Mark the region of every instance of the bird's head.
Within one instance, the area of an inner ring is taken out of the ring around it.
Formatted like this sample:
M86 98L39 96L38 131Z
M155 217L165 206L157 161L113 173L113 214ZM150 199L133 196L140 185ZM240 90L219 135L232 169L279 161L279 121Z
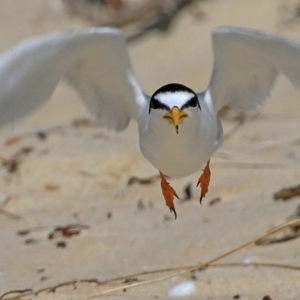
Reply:
M150 100L149 109L149 114L155 113L155 111L164 111L162 117L168 122L174 126L177 134L179 133L179 125L192 115L194 110L201 110L199 100L195 92L189 88L181 84L176 83L172 83L163 86L154 92Z

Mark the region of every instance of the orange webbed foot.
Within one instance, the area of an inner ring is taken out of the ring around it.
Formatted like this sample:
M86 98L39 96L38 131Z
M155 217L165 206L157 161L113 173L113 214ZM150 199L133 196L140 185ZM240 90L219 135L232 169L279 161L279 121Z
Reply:
M178 200L179 198L175 191L170 185L167 181L164 175L160 172L161 183L161 187L164 198L166 202L166 205L169 207L170 211L174 213L175 217L176 220L177 216L177 215L173 201L175 196Z
M202 204L202 200L205 196L207 194L210 181L211 173L209 163L210 165L210 160L208 160L202 174L201 175L198 181L197 186L200 184L201 192L200 200L200 204Z

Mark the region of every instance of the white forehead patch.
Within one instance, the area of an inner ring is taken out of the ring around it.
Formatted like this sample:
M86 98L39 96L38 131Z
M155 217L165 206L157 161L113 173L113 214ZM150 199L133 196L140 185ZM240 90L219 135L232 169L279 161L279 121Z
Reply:
M186 91L177 91L175 92L162 92L154 96L156 97L153 97L162 103L165 104L171 108L174 106L182 107L187 101L191 99L195 96L193 93Z

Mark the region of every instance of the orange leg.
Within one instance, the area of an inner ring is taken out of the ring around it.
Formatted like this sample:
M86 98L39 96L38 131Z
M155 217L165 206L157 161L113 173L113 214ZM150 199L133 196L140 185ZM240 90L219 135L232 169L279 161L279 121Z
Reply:
M164 198L166 202L166 206L168 206L171 212L173 212L175 216L175 220L177 217L177 215L173 201L175 196L178 200L179 198L175 191L169 184L166 179L164 175L160 172L161 183L161 187Z
M204 198L208 191L208 187L210 182L211 173L209 163L210 165L210 160L208 160L202 174L201 175L198 181L197 186L200 184L201 192L200 200L200 204L202 204L202 199Z

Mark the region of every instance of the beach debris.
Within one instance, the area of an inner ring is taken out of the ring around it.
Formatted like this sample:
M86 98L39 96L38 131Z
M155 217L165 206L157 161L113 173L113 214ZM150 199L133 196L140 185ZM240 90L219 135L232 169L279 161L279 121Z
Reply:
M50 134L57 133L64 131L69 127L66 125L59 125L51 128L35 131L30 132L26 132L22 134L10 137L3 142L4 146L11 146L16 144L27 139L32 138L36 138L41 141L45 141L50 135Z
M29 245L33 245L38 243L44 235L44 231L48 229L48 227L44 227L40 226L41 227L36 227L23 229L17 230L17 235L21 237L24 237L24 244Z
M112 212L108 211L110 212L107 212L106 217L107 219L111 219L112 217Z
M133 283L138 281L138 278L134 277L130 277L126 278L123 282L123 283L128 284Z
M37 239L29 238L25 240L24 239L24 243L27 245L37 244L38 242L38 240Z
M49 234L49 227L38 227L19 230L17 231L17 235L27 238L23 241L26 245L30 245L35 244L42 240L45 240L45 234L48 240L55 240L56 247L60 248L64 248L68 245L63 239L72 237L80 234L82 230L90 228L88 225L76 224L68 224L70 225L62 226L51 227L50 226L51 230Z
M38 139L43 141L47 139L49 135L49 132L45 131L38 131L37 133L36 131L36 136Z
M207 203L209 204L207 205L212 206L221 201L221 197L216 197L214 198Z
M262 239L257 241L255 244L259 246L264 246L272 244L280 243L292 240L297 238L300 237L300 230L297 232L291 232L291 231L287 229L288 230L282 230L281 234L279 234Z
M183 297L188 296L194 293L196 289L196 287L194 281L190 280L183 282L173 287L169 290L168 295L171 297Z
M147 209L147 208L152 209L154 205L153 202L154 201L148 200L150 201L146 201L146 200L141 198L141 200L140 198L137 202L137 208L138 210L142 210Z
M151 184L159 180L160 179L160 175L156 175L146 178L141 178L134 176L132 176L128 179L127 184L128 186L132 185L136 183L143 185L146 185Z
M37 273L41 273L45 272L45 268L39 268L41 269L37 269Z
M137 203L137 206L138 210L144 210L145 208L145 204L143 199L139 199Z
M33 290L31 289L24 289L22 290L13 290L5 293L0 296L0 299L5 299L6 296L12 294L21 294L29 292L33 292ZM18 295L16 298L17 299L19 299Z
M55 239L53 238L60 237L69 238L75 235L79 235L83 229L89 229L90 226L86 225L78 224L68 224L70 225L63 226L59 226L55 227L53 231L49 233L48 238L50 240Z
M60 185L56 184L46 184L45 187L46 190L50 192L55 192L59 190L60 189Z
M57 247L60 248L66 248L67 244L65 241L58 241L56 244Z
M274 193L273 196L274 200L281 200L285 201L295 197L300 196L300 185L295 185L297 186L287 187L289 188L284 188L280 190L279 191Z
M20 142L21 141L21 137L19 136L14 136L10 138L8 138L8 139L4 141L4 145L7 146L15 145L16 144Z
M288 226L279 231L274 234L270 235L265 238L256 241L256 245L267 245L277 243L279 243L292 240L297 238L300 237L300 225L298 224L299 225ZM295 212L292 214L286 217L285 221L281 223L277 224L277 226L270 229L271 230L284 223L287 222L300 220L300 205L298 205Z
M269 296L267 295L263 297L262 300L271 300L273 299Z
M9 158L7 159L1 157L2 165L9 173L14 173L18 171L20 163L24 160L26 156L34 150L34 147L28 146L27 146L20 148L18 151Z
M189 183L185 185L183 192L183 196L181 200L183 202L185 202L191 200L193 197L192 189L192 185L193 184Z
M78 129L81 128L89 128L96 127L96 123L95 121L88 118L78 118L71 121L71 126L72 126Z
M40 279L41 283L42 282L48 279L48 277L44 276L43 275Z
M22 236L24 236L30 233L30 229L26 229L22 230L19 230L17 231L17 235Z
M247 264L260 263L260 260L258 256L254 255L250 256L246 258L242 261L243 264Z
M233 296L233 299L240 299L241 296L238 294L237 294Z

